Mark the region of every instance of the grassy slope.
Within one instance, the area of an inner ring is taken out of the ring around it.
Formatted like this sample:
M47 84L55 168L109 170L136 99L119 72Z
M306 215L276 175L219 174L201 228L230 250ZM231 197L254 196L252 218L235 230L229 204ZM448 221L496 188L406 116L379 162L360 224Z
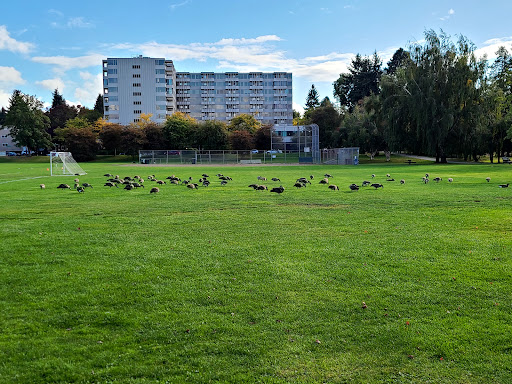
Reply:
M512 320L511 235L510 220L512 189L499 189L496 184L510 181L512 168L505 165L363 165L356 167L221 167L145 168L96 163L83 165L89 174L80 178L96 186L83 194L55 189L60 182L73 183L69 177L20 180L45 174L45 163L18 162L0 165L0 237L0 309L0 381L7 382L185 382L391 382L502 383L511 382ZM215 181L210 187L192 191L180 186L163 186L159 195L149 195L148 189L131 191L101 187L105 172L127 175L155 173L161 179L173 172L182 178L221 171L235 179L223 188ZM316 183L300 191L291 187L297 177L313 174L318 178L328 171L341 190L336 193ZM280 177L287 190L281 196L246 188L259 175ZM348 184L368 179L373 172L386 187L380 191L366 188L350 193ZM426 172L444 179L441 183L422 184L421 177ZM397 179L406 178L406 185L384 181L388 172ZM48 187L43 192L38 186L43 181Z

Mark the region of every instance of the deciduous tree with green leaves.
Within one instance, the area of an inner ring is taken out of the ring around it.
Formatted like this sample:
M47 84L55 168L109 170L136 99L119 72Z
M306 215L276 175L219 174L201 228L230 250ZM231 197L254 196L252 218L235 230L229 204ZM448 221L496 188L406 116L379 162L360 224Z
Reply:
M430 30L425 32L425 42L421 44L413 44L410 49L410 63L382 82L382 91L381 98L383 105L382 111L388 123L392 137L399 137L403 143L404 130L413 137L415 150L428 155L435 156L437 162L445 162L448 154L477 157L478 148L474 146L482 121L482 85L485 81L485 60L476 60L473 44L461 35L454 44L448 35L441 31L440 35Z
M193 135L197 124L196 120L181 112L177 112L167 118L163 126L163 134L169 148L176 149L184 149L194 145Z
M78 161L87 161L94 160L99 150L98 135L94 130L93 125L86 119L78 117L67 121L65 127L56 129L55 132L56 136L73 156Z
M262 124L253 116L248 114L240 114L232 118L228 126L228 130L232 132L237 131L246 131L253 135Z
M125 154L132 156L132 160L138 155L139 151L145 146L146 142L146 138L145 133L143 128L133 122L131 125L123 127L122 131L121 142L121 147Z
M229 136L227 126L224 122L216 120L207 120L196 125L194 135L195 146L202 149L208 150L227 149L229 145Z
M104 124L99 134L99 138L104 149L115 155L120 151L121 145L121 141L123 130L123 126L119 124L112 123Z

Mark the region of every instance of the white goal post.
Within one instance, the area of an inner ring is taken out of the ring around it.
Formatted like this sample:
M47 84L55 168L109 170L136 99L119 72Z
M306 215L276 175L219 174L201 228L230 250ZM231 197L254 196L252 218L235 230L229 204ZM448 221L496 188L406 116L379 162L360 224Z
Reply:
M74 159L70 152L56 152L52 151L50 154L50 166L51 176L66 175L85 175L86 173L78 164Z

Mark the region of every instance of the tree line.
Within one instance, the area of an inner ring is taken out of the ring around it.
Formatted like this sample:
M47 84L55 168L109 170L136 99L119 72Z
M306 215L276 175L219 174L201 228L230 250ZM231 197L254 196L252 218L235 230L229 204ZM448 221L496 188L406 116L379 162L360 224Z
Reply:
M344 147L359 147L361 152L373 156L379 151L399 151L420 155L435 156L438 162L446 162L447 156L477 161L482 155L489 155L492 163L512 151L512 56L505 47L500 47L493 62L475 57L475 46L465 36L459 36L455 42L443 32L428 30L422 43L411 44L407 50L399 48L384 68L377 52L370 57L357 54L346 72L333 82L333 95L339 105L333 104L327 96L320 102L318 93L313 84L307 96L304 116L294 111L294 124L306 125L316 123L319 127L319 140L321 148ZM175 113L162 124L151 123L150 115L141 115L141 120L126 127L103 120L103 97L99 95L93 110L69 106L56 89L53 94L52 106L44 113L39 99L15 90L9 101L9 108L0 110L0 125L11 126L11 135L18 144L33 150L58 146L68 148L80 161L92 158L100 151L113 154L121 152L136 155L139 149L178 149L191 148L214 149L270 149L271 126L263 126L252 116L243 114L233 118L229 124L214 120L199 122L184 114Z
M424 42L412 44L408 50L398 49L384 69L377 53L369 57L358 55L353 59L347 73L343 73L333 84L333 94L340 107L335 107L328 98L318 101L318 93L313 85L307 96L304 117L294 113L297 123L317 123L320 128L320 143L322 147L356 147L372 156L378 151L399 151L420 155L434 156L438 162L446 162L446 157L456 157L476 161L483 155L489 154L491 162L512 151L512 56L505 47L500 47L495 60L491 63L485 58L478 59L475 55L475 47L465 36L459 36L455 42L443 32L427 30Z
M235 117L227 124L221 121L213 120L199 122L185 114L178 112L168 117L163 125L152 122L150 114L141 114L139 121L126 126L109 122L103 118L103 96L98 95L94 109L78 108L69 105L57 89L53 93L52 106L43 113L43 104L34 96L26 95L18 90L14 91L9 101L9 108L0 112L0 125L10 126L10 134L18 144L36 152L42 149L59 148L72 152L75 159L79 161L92 160L100 153L113 155L123 153L136 157L139 150L183 149L190 148L213 150L231 149L236 150L245 150L253 148L270 149L271 143L271 126L262 124L251 115L241 114Z

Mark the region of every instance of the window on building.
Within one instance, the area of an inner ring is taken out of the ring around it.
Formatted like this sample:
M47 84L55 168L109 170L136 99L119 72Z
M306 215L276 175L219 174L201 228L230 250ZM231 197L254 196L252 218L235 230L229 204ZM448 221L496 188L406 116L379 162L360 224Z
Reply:
M165 84L166 81L165 80L167 79L163 78L156 78L156 83L160 83Z
M155 72L155 74L165 74L165 69L156 69Z
M141 87L141 83L133 83L133 85L132 83L133 87Z
M111 96L108 98L107 96L107 100L108 99L112 102L117 102L118 100L118 96Z
M118 83L118 78L109 78L108 81L109 85L111 83Z
M115 59L108 59L107 62L108 65L117 65L117 60Z
M103 72L103 76L106 77L108 76L108 73L105 69Z
M135 118L133 121L136 123L140 121L140 119L139 118Z
M157 59L156 61L155 59L155 65L163 65L165 64L165 60L161 60Z
M133 92L133 96L141 96L141 92Z
M141 68L140 65L132 65L132 69L140 69Z
M164 93L166 90L166 88L164 87L156 87L156 92L160 92Z
M166 97L164 96L156 96L156 101L166 101Z
M134 101L133 104L136 105L141 105L141 101Z
M140 110L134 110L133 113L136 114L140 114L143 112Z
M109 89L108 88L104 88L104 94L108 94L109 93Z
M135 78L140 78L141 76L141 74L133 74L132 77Z
M109 89L111 93L114 92L118 92L118 87L111 87L107 88Z
M117 69L113 68L109 68L111 69L108 69L107 73L110 74L117 74Z

